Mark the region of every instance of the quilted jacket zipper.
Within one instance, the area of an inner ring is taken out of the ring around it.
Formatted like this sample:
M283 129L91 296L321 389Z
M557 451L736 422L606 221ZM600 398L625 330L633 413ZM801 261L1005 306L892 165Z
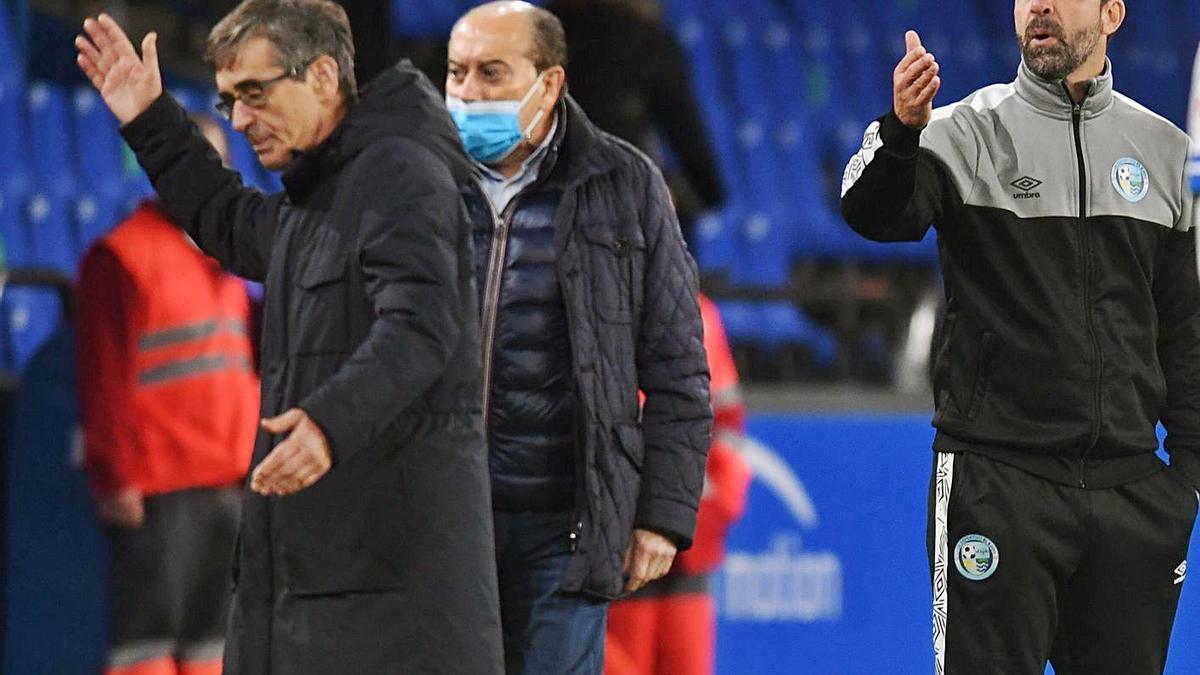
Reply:
M483 200L486 204L494 224L491 247L486 273L482 312L483 332L483 390L482 401L485 431L490 428L490 406L495 348L495 335L497 326L501 288L506 265L507 251L511 230L511 219L520 196L513 197L501 215L497 213L482 184L477 181Z

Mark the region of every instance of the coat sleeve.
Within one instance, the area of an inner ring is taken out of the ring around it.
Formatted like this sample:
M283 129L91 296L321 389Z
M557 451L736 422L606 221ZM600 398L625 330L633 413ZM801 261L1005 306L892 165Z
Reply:
M78 383L85 448L85 469L94 494L103 497L137 485L137 477L131 469L131 439L128 432L138 421L131 416L136 377L134 370L134 337L130 334L125 303L135 292L133 281L115 255L101 243L91 249L82 261L78 286L79 309L78 314L77 351L79 375Z
M283 195L268 196L242 185L239 174L224 167L218 155L181 108L168 94L164 94L139 116L122 127L122 134L150 179L172 221L181 225L202 250L220 262L223 267L244 278L260 282L265 279L277 224L277 214Z
M922 132L907 128L892 111L870 124L866 130L861 148L851 158L843 173L841 206L843 217L850 227L867 239L883 242L921 241L931 225L940 219L948 209L947 202L958 195L951 174L957 167L960 176L968 176L975 163L974 135L960 126L961 120L952 116L952 107L935 110L934 120Z
M709 370L706 362L696 269L686 248L662 178L657 170L649 166L650 176L646 187L643 225L647 241L646 284L635 355L640 389L646 395L642 415L644 458L635 526L668 536L683 550L691 545L703 483L712 422L709 388Z
M1161 420L1167 433L1164 445L1171 458L1171 464L1182 472L1196 488L1200 491L1200 278L1197 271L1197 250L1193 195L1184 175L1182 192L1183 200L1179 222L1170 233L1160 264L1160 272L1155 275L1153 290L1158 317L1158 356L1167 386L1167 397Z
M356 161L357 167L369 167L370 176L378 177L363 192L356 252L375 317L365 339L334 375L299 403L329 438L335 463L344 462L372 442L388 425L436 382L463 336L464 323L473 319L463 313L458 268L458 243L466 225L458 192L448 168L425 148L408 141L380 146L364 152Z

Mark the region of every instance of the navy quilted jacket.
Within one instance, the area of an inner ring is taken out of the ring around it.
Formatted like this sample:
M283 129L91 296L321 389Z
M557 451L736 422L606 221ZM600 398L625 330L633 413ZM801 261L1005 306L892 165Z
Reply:
M571 534L576 549L562 588L610 598L620 594L622 557L634 526L664 533L684 548L690 546L702 485L711 429L709 381L698 300L698 281L661 175L648 158L628 144L596 128L569 96L559 105L566 126L552 142L538 179L502 214L491 214L474 187L465 196L474 225L479 286L488 286L488 260L498 241L508 241L497 293L483 292L482 314L493 482L498 500L556 499L556 487L569 477L577 525ZM646 394L645 406L639 406L639 390Z

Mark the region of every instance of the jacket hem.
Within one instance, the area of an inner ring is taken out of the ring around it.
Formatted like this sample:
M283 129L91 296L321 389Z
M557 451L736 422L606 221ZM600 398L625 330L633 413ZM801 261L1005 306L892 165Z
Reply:
M1086 458L1069 456L1048 448L1043 451L991 445L961 440L939 430L933 444L933 451L941 453L957 453L966 452L981 455L1057 483L1085 489L1105 489L1127 484L1147 477L1163 469L1165 465L1154 452L1145 452L1121 457L1103 458L1090 457Z

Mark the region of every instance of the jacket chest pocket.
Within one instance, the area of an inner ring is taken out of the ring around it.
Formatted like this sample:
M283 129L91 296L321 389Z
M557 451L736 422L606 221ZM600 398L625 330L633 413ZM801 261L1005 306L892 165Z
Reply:
M595 225L583 228L591 274L591 289L596 310L602 320L613 323L631 323L634 317L640 312L643 294L643 273L645 265L646 244L639 229L635 228L624 229L613 226Z
M343 353L347 348L347 257L337 232L327 230L299 247L289 306L289 350L291 354Z

